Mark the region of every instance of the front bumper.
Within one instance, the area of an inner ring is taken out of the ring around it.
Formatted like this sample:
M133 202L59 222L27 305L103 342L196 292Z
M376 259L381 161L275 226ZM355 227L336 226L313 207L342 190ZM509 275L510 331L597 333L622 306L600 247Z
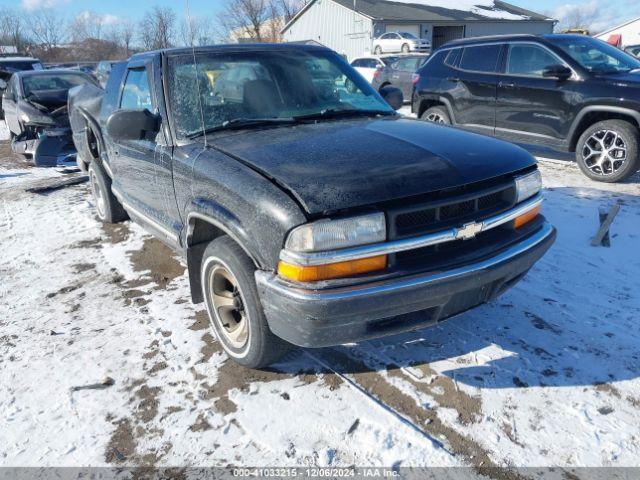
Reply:
M556 230L545 222L539 230L520 242L482 261L450 270L427 273L358 285L321 290L296 288L281 281L272 272L256 271L256 278L259 294L269 326L274 334L295 345L306 347L324 347L395 334L428 326L493 299L518 282L555 241Z
M17 153L31 155L36 166L54 166L75 154L75 148L72 141L71 134L71 130L67 128L54 128L37 133L37 138L13 140L12 150Z

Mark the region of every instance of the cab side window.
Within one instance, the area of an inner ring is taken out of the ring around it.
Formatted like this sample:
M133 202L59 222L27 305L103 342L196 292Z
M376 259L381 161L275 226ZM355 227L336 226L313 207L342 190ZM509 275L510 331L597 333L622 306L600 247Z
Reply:
M153 111L150 86L146 69L141 68L139 69L133 69L128 71L126 80L124 86L120 106L121 109L131 109L140 110L147 109Z
M542 47L536 45L524 44L515 44L509 46L509 51L507 59L506 74L542 77L544 69L552 65L564 63L560 59Z
M497 65L499 57L500 57L501 45L482 45L480 46L468 47L464 48L459 68L470 71L488 73L496 72Z

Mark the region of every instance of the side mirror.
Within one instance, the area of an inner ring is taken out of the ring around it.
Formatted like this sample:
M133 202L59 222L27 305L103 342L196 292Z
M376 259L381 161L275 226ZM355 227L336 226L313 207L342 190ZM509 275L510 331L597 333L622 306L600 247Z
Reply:
M381 88L379 92L385 101L395 110L402 108L404 100L402 91L395 87L389 86Z
M545 68L542 73L543 77L548 78L555 78L562 81L566 80L571 77L572 73L571 69L563 65L558 64L556 65L551 65Z
M143 110L119 110L110 115L106 123L106 128L107 132L113 139L120 140L141 140L154 137L159 131L160 123L159 116L151 113L147 108Z

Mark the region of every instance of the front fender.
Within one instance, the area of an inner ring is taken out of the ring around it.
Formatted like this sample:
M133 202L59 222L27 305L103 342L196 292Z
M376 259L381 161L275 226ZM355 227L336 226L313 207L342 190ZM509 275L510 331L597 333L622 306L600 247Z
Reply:
M238 161L215 149L206 149L193 160L191 168L180 169L190 178L189 182L177 182L178 189L190 198L184 213L185 227L182 240L185 247L192 290L192 298L196 301L200 299L201 291L199 275L203 252L209 242L222 235L229 235L253 261L258 270L275 271L286 236L291 229L307 221L306 217L294 200L272 181Z

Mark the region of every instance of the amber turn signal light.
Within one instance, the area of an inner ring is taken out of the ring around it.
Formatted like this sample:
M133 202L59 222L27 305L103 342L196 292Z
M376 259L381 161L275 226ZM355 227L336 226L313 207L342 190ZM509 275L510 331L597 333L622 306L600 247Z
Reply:
M541 206L539 205L534 208L528 211L522 215L516 218L514 222L514 227L517 229L528 223L533 220L539 215L541 210Z
M387 267L387 254L373 257L349 261L321 265L309 266L302 266L280 261L278 265L278 273L281 277L298 282L310 282L348 277L360 274L381 270Z

